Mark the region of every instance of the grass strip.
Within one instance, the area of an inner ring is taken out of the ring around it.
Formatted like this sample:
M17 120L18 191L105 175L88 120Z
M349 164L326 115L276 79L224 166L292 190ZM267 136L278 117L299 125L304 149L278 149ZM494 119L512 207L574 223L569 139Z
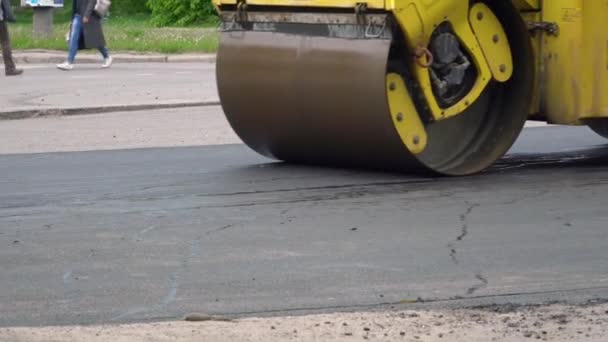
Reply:
M214 26L208 25L201 27L167 27L159 28L151 25L147 17L135 16L131 17L112 17L104 20L104 31L109 49L113 51L151 52L170 54L191 53L213 53L217 51L218 43L218 35ZM32 23L22 20L10 26L10 31L14 49L19 50L38 49L67 50L66 34L69 29L69 19L57 18L53 33L50 37L42 39L33 39L32 34Z

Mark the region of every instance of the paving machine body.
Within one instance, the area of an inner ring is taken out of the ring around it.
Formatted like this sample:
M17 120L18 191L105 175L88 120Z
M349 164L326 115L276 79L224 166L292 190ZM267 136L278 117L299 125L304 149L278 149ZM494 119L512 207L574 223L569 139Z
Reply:
M222 20L217 65L218 88L224 111L231 125L244 142L261 154L290 162L373 168L404 171L428 171L448 175L472 174L487 168L510 148L529 118L570 125L587 125L608 138L608 32L601 21L608 17L608 1L584 0L330 0L213 0Z

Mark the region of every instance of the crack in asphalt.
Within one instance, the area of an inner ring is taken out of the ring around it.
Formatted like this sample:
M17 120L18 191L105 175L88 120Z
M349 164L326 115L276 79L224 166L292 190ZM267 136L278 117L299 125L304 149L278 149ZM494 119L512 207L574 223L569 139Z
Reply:
M467 203L468 207L459 217L461 225L460 229L460 233L453 242L448 243L447 246L449 249L449 254L452 261L455 265L459 265L460 261L457 256L457 250L455 244L456 244L464 240L469 234L469 227L468 218L472 212L475 208L481 205L477 203ZM475 279L479 281L476 285L469 287L466 291L466 295L472 295L477 291L488 286L488 280L480 273L475 274Z
M450 257L452 261L455 265L458 265L459 263L459 261L456 256L457 251L456 250L450 242L447 246L450 250Z
M457 250L455 244L461 241L469 234L468 229L468 216L472 213L473 209L480 206L480 204L475 204L468 203L467 202L468 206L464 213L460 214L460 221L461 225L460 229L460 233L453 242L448 243L447 246L450 251L449 255L453 263L457 265L460 263L457 257Z
M468 234L468 224L467 219L470 214L475 207L479 206L479 204L472 204L467 208L466 212L460 215L461 229L461 234L455 239L458 241L462 241Z
M475 277L476 279L480 281L480 283L469 288L466 293L468 294L466 295L471 295L476 292L476 291L481 289L487 287L488 283L488 281L484 276L480 274L476 274Z
M209 235L215 233L223 231L230 228L234 227L234 225L233 224L229 224L206 232L205 235Z

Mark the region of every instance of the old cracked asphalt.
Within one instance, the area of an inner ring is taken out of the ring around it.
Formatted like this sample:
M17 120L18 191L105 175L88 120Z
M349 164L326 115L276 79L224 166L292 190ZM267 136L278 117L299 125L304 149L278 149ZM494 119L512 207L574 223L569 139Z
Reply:
M585 128L528 128L509 155L484 175L466 178L437 179L361 171L295 166L272 162L239 145L11 155L0 157L0 326L24 326L131 322L177 318L191 312L227 315L265 315L432 305L461 307L475 305L544 303L553 301L574 302L608 299L608 144Z

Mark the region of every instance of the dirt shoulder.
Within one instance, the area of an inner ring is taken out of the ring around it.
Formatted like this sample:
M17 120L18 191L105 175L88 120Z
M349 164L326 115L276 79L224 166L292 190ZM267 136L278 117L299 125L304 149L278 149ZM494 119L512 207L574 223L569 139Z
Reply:
M139 341L212 341L216 342L233 341L352 341L365 340L388 341L460 341L464 342L487 341L518 341L533 340L556 341L605 341L608 336L608 304L584 307L559 305L535 307L514 311L498 308L494 310L455 310L343 313L287 317L263 318L250 318L227 321L205 315L190 315L199 322L182 321L124 325L78 326L31 328L0 328L0 341L88 341L92 342L103 341L128 342Z

